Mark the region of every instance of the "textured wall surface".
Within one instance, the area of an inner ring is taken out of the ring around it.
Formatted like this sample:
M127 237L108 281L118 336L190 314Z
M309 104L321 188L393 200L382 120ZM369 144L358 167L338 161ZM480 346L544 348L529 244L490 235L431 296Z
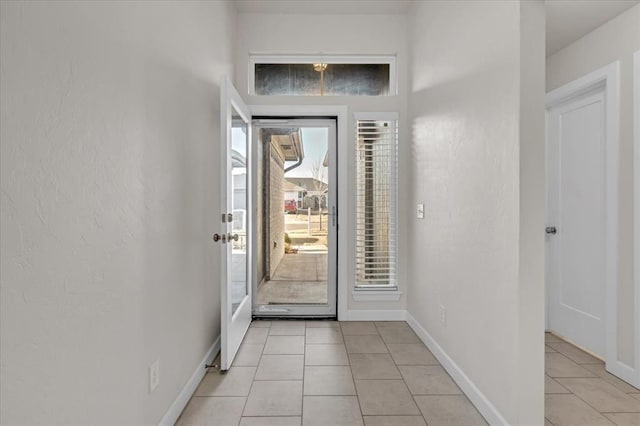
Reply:
M512 424L543 424L544 402L544 351L544 335L539 331L544 328L545 282L545 235L542 231L545 226L546 188L545 169L545 43L545 2L541 0L520 2L520 63L519 172L519 240L518 329L517 339L518 356L517 374L519 382L528 386L517 386L518 422Z
M1 2L0 106L1 110L1 355L0 424L150 424L159 422L219 333L219 254L209 237L217 229L219 112L218 87L222 73L232 73L232 36L235 14L224 2L117 2ZM153 394L148 394L148 366L160 360L160 384Z
M520 161L521 127L521 12L519 2L467 2L431 1L415 3L411 13L411 95L409 107L412 123L412 137L409 170L410 204L425 203L425 220L418 220L411 209L407 212L409 265L408 311L431 335L511 425L542 424L543 367L541 359L543 321L542 279L535 283L526 311L522 306L519 261L523 221L520 215L522 197ZM542 58L536 62L522 62L536 65L538 76L534 82L540 92L530 100L538 115L543 111ZM521 321L530 310L538 320L525 325ZM530 273L542 274L542 264L530 263ZM522 351L523 344L529 344L532 363ZM446 320L441 322L441 308L446 309ZM543 168L545 164L533 163L532 167ZM522 392L524 382L529 389Z
M637 5L548 58L547 65L546 86L549 91L568 83L615 61L620 61L620 135L619 158L619 196L618 291L618 354L619 360L629 365L634 366L634 338L633 303L634 299L633 276L633 113L633 54L640 49L640 5Z

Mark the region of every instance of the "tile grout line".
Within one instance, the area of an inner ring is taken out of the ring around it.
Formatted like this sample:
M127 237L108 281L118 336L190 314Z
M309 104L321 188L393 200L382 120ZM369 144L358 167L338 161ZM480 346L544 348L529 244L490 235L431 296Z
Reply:
M562 386L569 391L569 394L547 394L545 391L545 395L571 395L583 402L589 407L591 408L602 417L610 421L605 414L615 414L619 413L624 414L634 414L639 412L605 412L601 411L588 402L568 388L561 384L563 383L558 382ZM556 381L555 378L564 379L594 379L599 380L612 386L619 390L619 389L612 384L603 379L602 377L596 374L596 377L554 377L550 375L545 371L545 375L547 375ZM581 366L586 364L580 364L576 362L564 354L559 352L556 352L572 362L580 366L584 369L586 369ZM624 392L620 390L620 392L624 393L625 395L629 395L629 393ZM546 418L546 408L545 410L545 420ZM593 374L590 370L586 370L588 371ZM546 365L545 368L546 371Z
M606 363L587 352L572 344L567 341L563 341L561 342L552 342L546 343L545 341L545 346L548 346L556 352L560 353L568 358L578 365L603 365ZM568 355L550 346L554 344L561 344L568 345L577 350L594 359L593 361L587 362L580 362L572 358Z
M548 394L551 395L571 395L583 402L589 407L591 408L597 413L606 418L603 414L602 412L575 393L569 389L566 389L571 393L567 394ZM545 409L545 416L546 414L546 407ZM577 377L580 378L582 377Z
M640 413L640 411L634 412L605 412L601 411L595 407L587 401L569 389L565 387L569 392L569 394L574 396L578 399L582 401L591 408L595 411L600 414L605 418L604 413L614 414L617 413ZM612 386L611 384L603 380L602 378L598 377L564 377L563 379L594 379L599 380L603 382ZM564 394L548 394L551 395L567 395L566 393ZM560 382L559 384L564 387ZM624 393L627 395L629 394ZM545 394L546 396L546 391Z
M424 421L426 425L428 425L427 421L419 405L415 399L415 395L410 390L398 365L393 357L388 343L384 342L384 338L383 341L395 366L399 373L403 383L407 389L411 397L411 398L419 412L421 417ZM377 324L376 326L374 322L374 326L378 329Z
M256 381L255 378L257 374L258 370L259 367L262 360L263 353L266 346L266 341L269 335L272 322L270 322L269 327L263 327L270 329L267 333L267 337L265 338L258 362L255 368L255 370L250 387L249 392L247 395L243 408L240 419L239 424L242 422L243 415L247 405L253 386ZM243 342L242 341L241 346ZM251 328L251 323L250 326ZM233 368L233 363L232 366Z
M361 418L364 425L364 414L359 394L355 380L355 374L353 370L352 362L350 357L351 355L347 350L346 347L346 338L345 341L345 351L347 351L347 358L348 358L349 366L352 376L352 380L354 384L354 389L356 393L356 397L361 416ZM377 332L377 327L376 330Z
M577 363L565 355L559 352L555 352L555 354L557 354L561 356L572 363L577 365L588 372L595 375L596 376L581 376L561 377L557 377L558 378L601 378L598 375L588 370L580 364ZM546 371L546 361L545 363L545 374L546 374L555 379L556 377L550 375Z

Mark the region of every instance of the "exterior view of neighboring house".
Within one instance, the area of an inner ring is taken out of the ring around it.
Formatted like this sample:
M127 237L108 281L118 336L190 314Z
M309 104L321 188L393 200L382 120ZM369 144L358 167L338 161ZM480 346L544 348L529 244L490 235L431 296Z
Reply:
M300 188L297 192L296 197L291 197L291 199L296 199L299 203L299 208L305 209L310 208L313 210L320 208L327 208L327 199L326 195L328 191L328 187L327 183L312 177L285 177L286 182L291 185L290 188ZM293 194L293 191L289 191L288 194Z
M303 203L306 191L305 188L299 186L291 182L285 177L284 188L284 200L294 200L298 209L303 208Z

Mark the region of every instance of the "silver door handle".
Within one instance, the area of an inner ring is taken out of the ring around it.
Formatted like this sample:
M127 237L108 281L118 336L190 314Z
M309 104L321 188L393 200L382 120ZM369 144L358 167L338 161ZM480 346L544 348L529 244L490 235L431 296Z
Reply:
M557 231L556 227L546 227L545 229L545 233L548 234L556 234L557 232Z
M229 233L228 236L228 241L237 241L239 240L239 236L236 232L236 234L233 234Z

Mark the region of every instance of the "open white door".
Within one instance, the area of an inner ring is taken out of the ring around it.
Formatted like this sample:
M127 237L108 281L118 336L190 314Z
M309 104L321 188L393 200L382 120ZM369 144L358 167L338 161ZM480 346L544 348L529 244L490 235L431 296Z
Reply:
M221 143L222 147L220 160L221 180L221 205L224 210L221 213L221 234L214 234L214 240L222 246L221 279L221 370L228 370L231 365L251 321L252 304L251 300L250 265L250 239L247 234L249 229L251 208L250 185L249 142L251 141L250 112L228 78L224 76L221 86Z

